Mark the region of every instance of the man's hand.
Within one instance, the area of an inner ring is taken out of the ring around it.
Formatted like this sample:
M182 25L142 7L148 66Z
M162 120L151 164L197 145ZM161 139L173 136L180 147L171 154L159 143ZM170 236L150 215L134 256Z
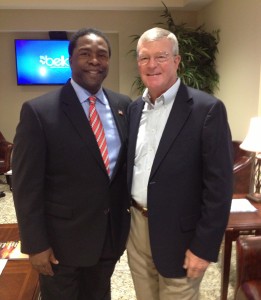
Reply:
M203 275L207 268L210 263L210 262L200 258L195 255L189 250L187 250L185 255L185 259L183 267L187 270L187 277L192 278L197 278L203 276Z
M56 259L53 252L51 248L39 253L29 255L29 259L34 269L40 273L44 275L54 276L52 275L54 275L51 264L56 264L60 263Z

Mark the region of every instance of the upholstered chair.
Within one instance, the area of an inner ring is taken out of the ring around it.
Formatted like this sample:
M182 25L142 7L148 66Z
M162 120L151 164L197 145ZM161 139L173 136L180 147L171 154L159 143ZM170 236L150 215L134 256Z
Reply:
M261 300L261 236L240 236L236 242L236 251L237 269L237 273L236 300Z
M0 131L0 173L1 175L6 173L7 172L11 169L11 157L13 146L13 144L7 141L4 137L2 133ZM0 190L0 197L1 197L5 196L4 192L1 192Z

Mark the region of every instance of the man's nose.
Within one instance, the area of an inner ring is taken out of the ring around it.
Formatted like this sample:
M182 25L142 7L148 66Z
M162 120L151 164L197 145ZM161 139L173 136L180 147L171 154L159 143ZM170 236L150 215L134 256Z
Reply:
M150 57L150 58L147 64L148 66L153 67L157 65L158 65L158 63L154 57Z
M98 55L95 53L94 53L90 54L90 56L88 58L88 62L95 63L99 63Z

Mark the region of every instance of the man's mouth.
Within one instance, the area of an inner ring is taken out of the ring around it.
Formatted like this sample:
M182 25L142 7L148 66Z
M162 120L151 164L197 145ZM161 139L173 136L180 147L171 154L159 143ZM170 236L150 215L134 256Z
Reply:
M153 77L161 75L159 74L161 73L157 73L155 74L147 74L148 77Z
M95 75L100 73L100 71L98 70L89 70L86 72L92 75Z

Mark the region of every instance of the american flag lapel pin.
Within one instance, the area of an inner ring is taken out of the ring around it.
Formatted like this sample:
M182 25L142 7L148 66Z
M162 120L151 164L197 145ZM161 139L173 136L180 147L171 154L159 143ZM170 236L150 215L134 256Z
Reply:
M118 110L118 114L122 116L123 116L123 111L122 110Z

